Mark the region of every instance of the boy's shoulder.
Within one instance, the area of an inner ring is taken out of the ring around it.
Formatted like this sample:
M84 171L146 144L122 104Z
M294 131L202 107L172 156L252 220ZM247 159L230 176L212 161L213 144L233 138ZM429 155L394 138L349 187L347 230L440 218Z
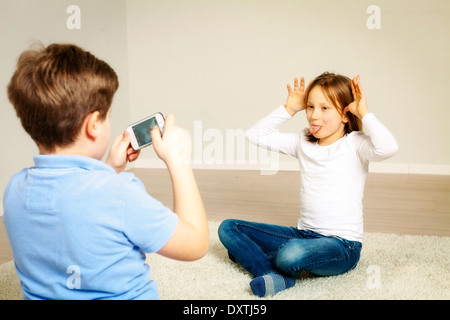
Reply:
M119 203L152 202L153 198L148 194L144 185L132 172L117 173L105 163L94 159L83 159L71 157L62 159L38 157L35 161L35 166L23 169L10 179L3 195L3 205L9 208L15 208L21 203L26 207L40 207L46 206L50 203L69 204L76 206L78 201L82 198L84 202L89 203L93 201L98 204L106 202Z
M88 179L93 180L107 188L110 187L125 186L131 183L136 183L141 187L143 186L142 182L131 172L116 173L110 166L103 162L92 158L80 156L39 155L34 157L34 166L25 168L13 175L8 183L8 187L17 183L21 185L32 180L40 180L43 184L45 180L64 180L65 182Z

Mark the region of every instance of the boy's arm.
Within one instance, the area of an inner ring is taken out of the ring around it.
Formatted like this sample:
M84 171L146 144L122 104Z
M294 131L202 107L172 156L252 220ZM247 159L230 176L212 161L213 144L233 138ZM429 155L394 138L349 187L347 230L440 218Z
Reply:
M151 132L153 144L155 150L160 159L164 161L169 171L173 188L174 207L173 211L179 216L178 224L172 236L164 246L158 253L173 259L188 261L198 259L205 255L209 246L209 230L206 215L203 204L190 163L191 148L192 144L189 137L185 134L183 130L175 125L173 114L166 117L163 136L161 137L159 129L155 127Z

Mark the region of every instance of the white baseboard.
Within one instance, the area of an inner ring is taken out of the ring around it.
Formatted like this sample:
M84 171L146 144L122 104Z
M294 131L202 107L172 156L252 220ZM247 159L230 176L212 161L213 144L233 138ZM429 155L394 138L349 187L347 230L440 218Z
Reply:
M265 174L269 175L274 174L278 171L299 171L298 163L294 162L282 162L276 167L271 167L266 165L256 164L228 164L224 163L220 164L197 164L193 163L192 166L193 169L202 170L254 170L261 171L261 174ZM155 159L139 159L134 162L128 165L127 169L157 169L166 168L165 164L161 160Z
M369 164L369 172L380 173L420 174L441 175L450 175L450 165L417 164L393 163L374 162ZM298 164L296 161L280 161L277 168L272 168L258 164L192 164L193 169L212 170L259 170L264 174L272 174L277 172L275 171L299 171ZM140 159L129 165L128 169L137 168L155 169L160 168L166 168L165 164L160 159Z
M417 174L442 175L450 175L450 165L443 165L421 164L402 164L380 163L371 163L369 169L370 172L389 173L394 173Z

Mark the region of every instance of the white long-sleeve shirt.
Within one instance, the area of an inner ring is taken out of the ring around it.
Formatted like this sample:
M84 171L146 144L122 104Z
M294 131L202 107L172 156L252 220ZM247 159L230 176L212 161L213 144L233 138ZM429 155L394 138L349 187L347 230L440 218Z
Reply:
M355 131L346 135L331 145L321 146L316 142L309 142L306 138L308 128L299 133L282 133L277 130L282 124L292 118L285 110L284 106L280 106L248 130L245 135L250 142L261 147L287 154L297 158L299 163L301 181L300 194L300 217L297 224L298 229L307 229L328 236L338 236L351 241L363 241L363 206L362 202L366 177L368 172L368 165L370 161L381 161L394 155L398 149L397 141L388 130L372 113L366 114L362 120L366 134L361 131Z

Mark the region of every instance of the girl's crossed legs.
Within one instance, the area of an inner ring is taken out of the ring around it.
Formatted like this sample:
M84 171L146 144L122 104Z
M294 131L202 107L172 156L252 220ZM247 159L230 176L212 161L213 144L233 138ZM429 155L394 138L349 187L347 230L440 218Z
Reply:
M220 226L218 232L221 242L227 249L231 260L236 261L254 277L250 284L253 293L261 297L274 294L292 286L296 283L294 278L304 270L320 276L329 276L342 274L354 268L360 259L361 243L347 240L333 236L326 236L307 230L300 230L296 228L238 220L224 220Z

